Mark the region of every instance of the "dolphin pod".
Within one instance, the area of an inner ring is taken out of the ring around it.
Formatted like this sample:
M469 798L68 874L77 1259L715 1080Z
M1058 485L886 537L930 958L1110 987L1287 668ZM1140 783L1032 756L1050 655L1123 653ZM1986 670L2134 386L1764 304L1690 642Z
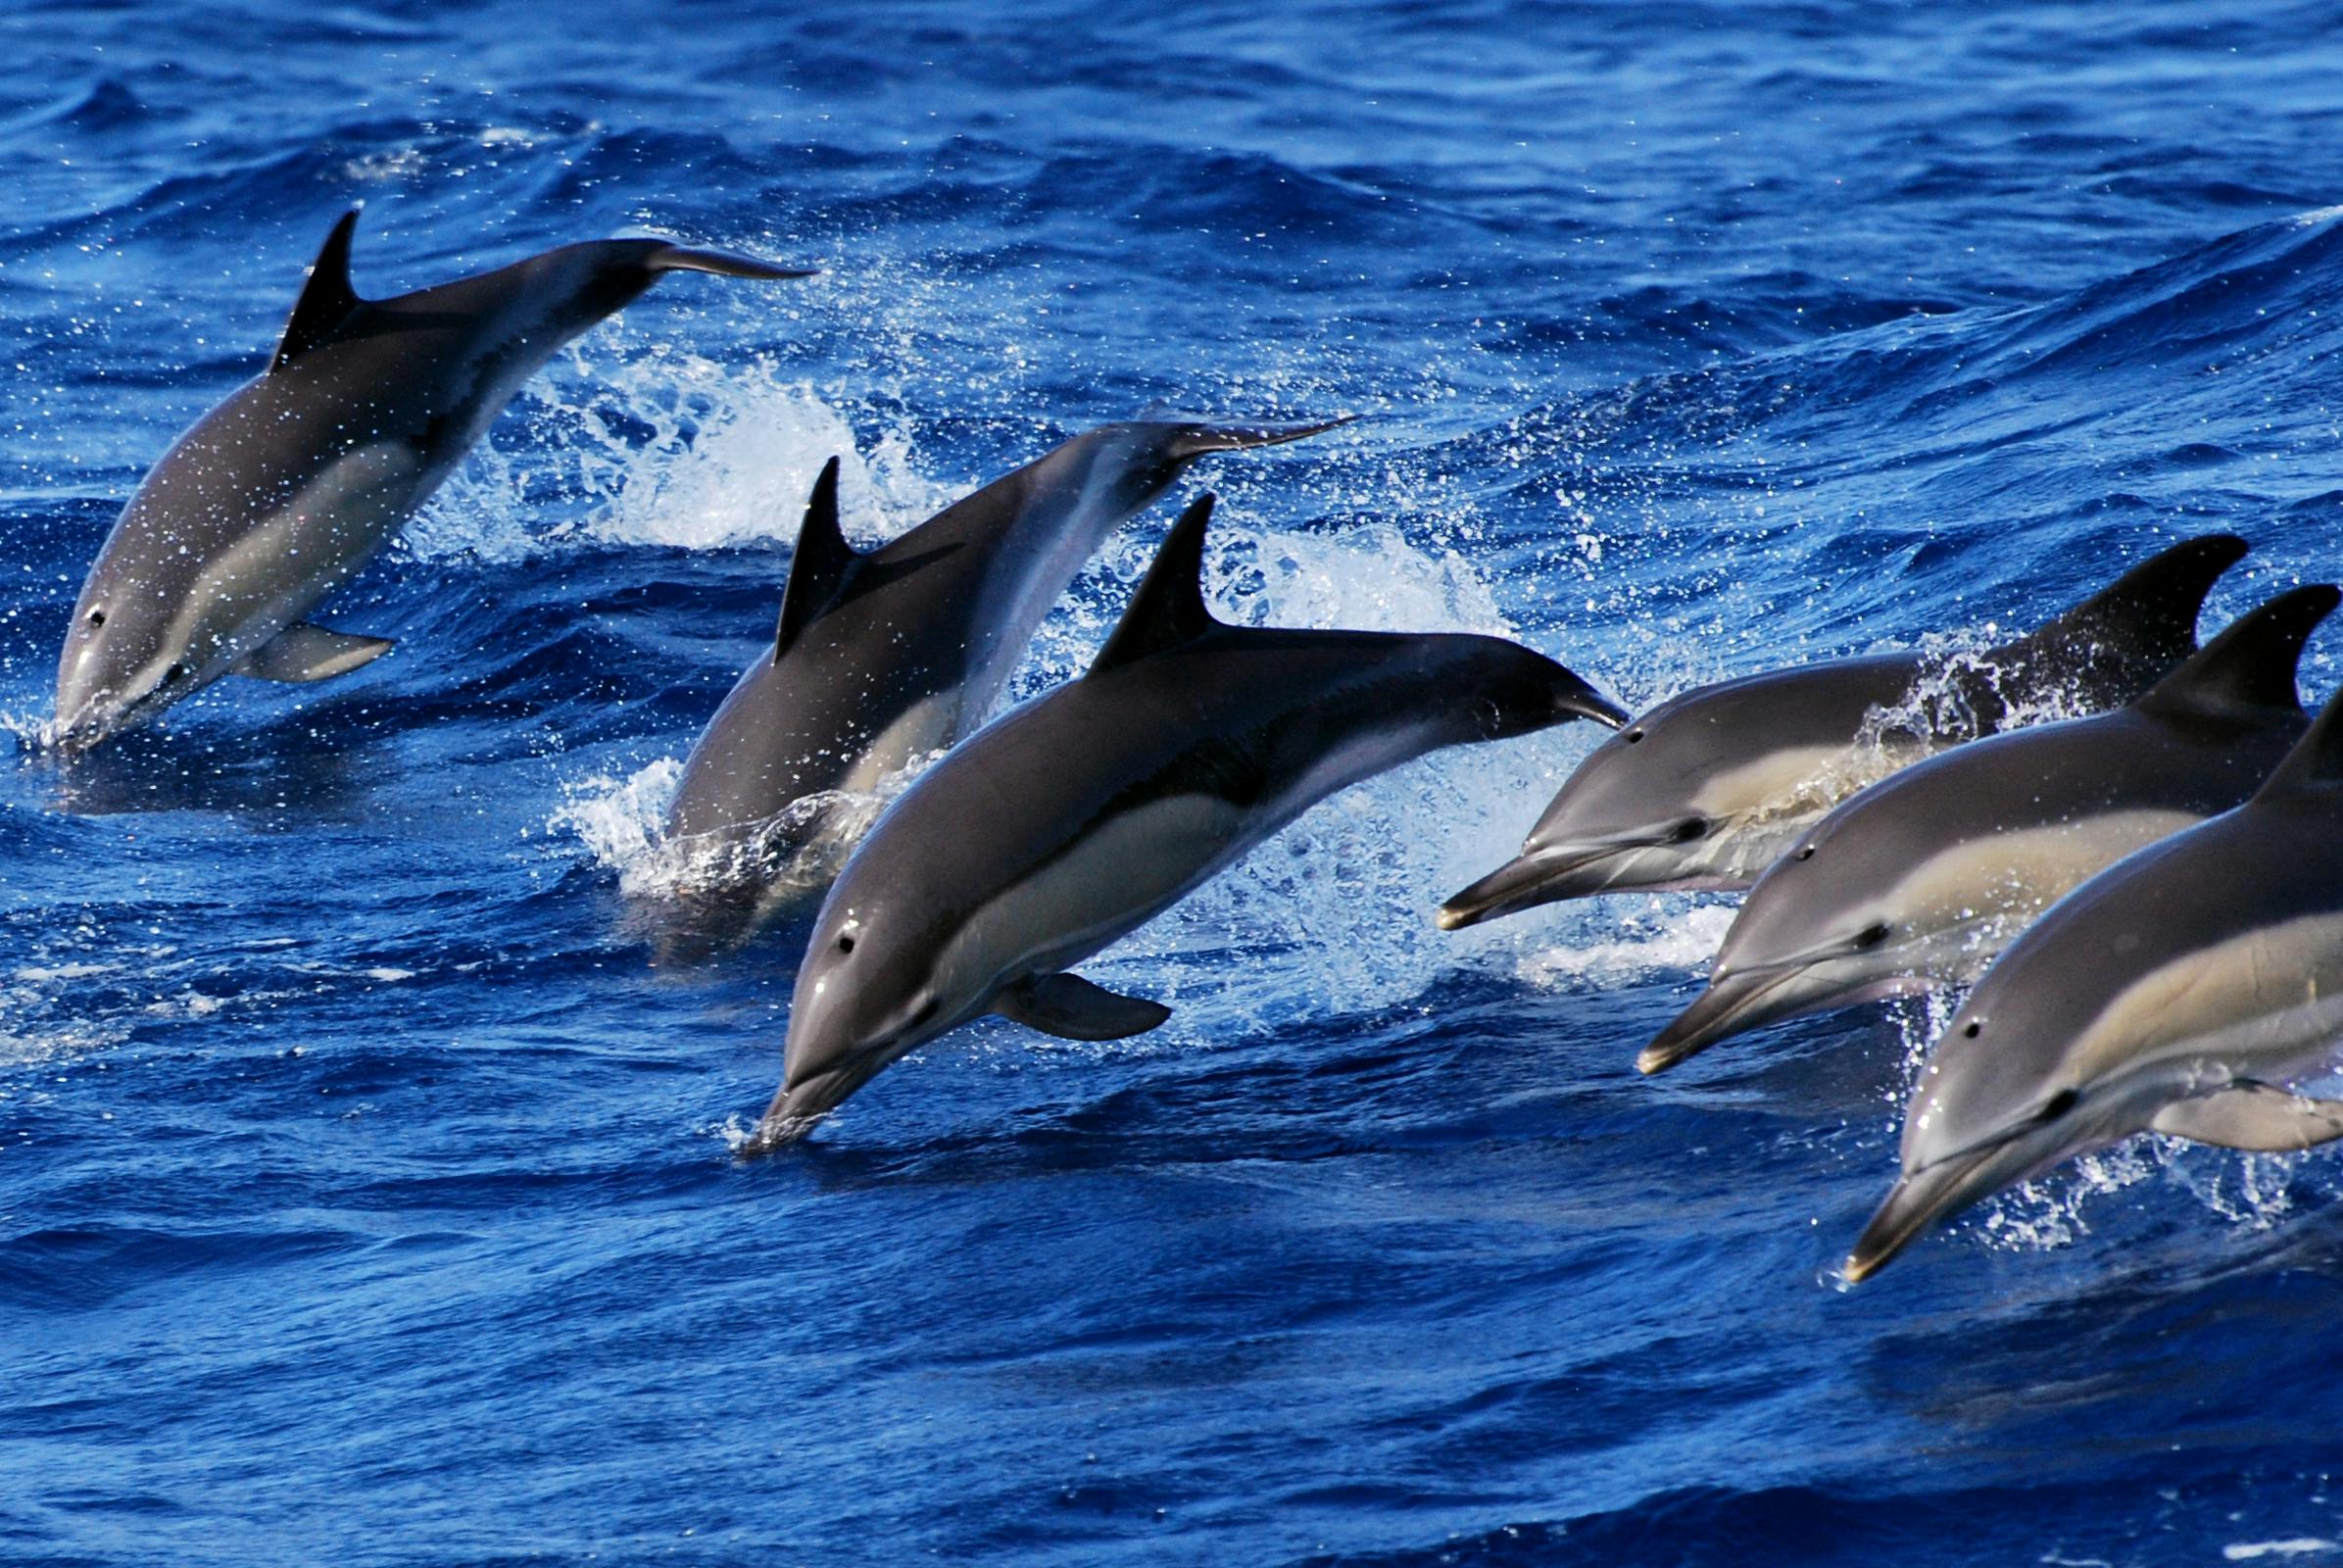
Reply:
M380 301L359 297L349 274L355 209L336 222L316 259L268 367L192 425L149 471L115 523L81 588L59 660L53 739L69 752L150 718L226 673L301 683L348 672L388 651L389 641L328 630L305 618L368 561L445 479L522 384L563 345L674 270L771 280L810 275L746 258L642 238L572 244L492 271Z
M1899 1178L1846 1258L1845 1277L1858 1281L1878 1271L1928 1226L1984 1197L2076 1155L2148 1129L2225 1148L2295 1151L2343 1137L2343 1102L2293 1095L2285 1086L2326 1072L2343 1019L2343 694L2336 696L2258 792L2242 806L2128 857L2077 888L2018 938L1982 977L1930 1052L1905 1114Z
M769 853L733 856L729 879L752 890L827 830L828 812L786 815L792 804L832 791L866 791L918 757L953 744L979 725L1049 609L1109 533L1163 493L1199 456L1299 440L1346 421L1249 425L1151 417L1092 429L961 500L882 547L858 555L840 532L837 460L822 470L801 530L773 641L743 673L690 753L665 820L669 840L708 837L711 848L750 847Z
M1785 1017L1972 979L2026 923L2074 886L2133 851L2242 802L2266 777L2309 723L2296 696L2296 666L2307 637L2338 603L2334 586L2300 587L2243 616L2142 697L2113 713L2018 729L1940 754L1889 776L1836 808L1756 882L1723 942L1707 991L1644 1049L1636 1064L1645 1073L1663 1070L1729 1037Z
M1112 994L1069 970L1198 887L1324 796L1438 748L1529 733L1579 717L1615 725L1626 715L1566 667L1517 644L1485 636L1243 628L1219 622L1205 606L1200 575L1211 495L1186 509L1089 671L985 728L920 777L876 824L830 892L817 916L792 1000L783 1084L747 1148L759 1152L792 1141L903 1053L988 1012L1082 1041L1121 1038L1156 1027L1169 1013L1159 1003Z
M688 757L665 823L668 840L736 851L743 934L806 876L800 849L849 845L859 819L825 807L945 750L864 837L823 899L794 983L780 1086L742 1152L791 1144L903 1054L990 1013L1070 1040L1116 1040L1160 1026L1170 1011L1074 973L1330 794L1434 750L1590 718L1613 729L1559 790L1514 859L1447 900L1437 919L1450 929L1595 892L1749 889L1702 993L1637 1058L1647 1074L1777 1019L1976 979L1908 1095L1897 1180L1845 1259L1845 1279L1867 1279L1932 1225L2011 1184L2144 1130L2239 1150L2294 1151L2343 1138L2343 1102L2297 1092L2331 1069L2343 1024L2343 692L2308 721L2295 687L2304 644L2343 596L2324 583L2277 595L2196 648L2202 602L2247 546L2223 533L2179 542L2029 634L1974 655L1883 654L1762 672L1683 693L1633 720L1580 676L1521 645L1489 636L1242 628L1213 617L1201 585L1210 494L1186 508L1089 670L980 730L1027 641L1098 545L1205 455L1296 440L1343 423L1234 424L1165 415L1093 428L867 553L846 544L833 458L809 498L771 643L742 674ZM568 245L505 268L382 301L359 297L349 275L355 211L328 233L267 368L188 428L138 485L88 570L61 648L51 741L71 756L150 718L224 674L312 682L361 667L392 645L309 620L434 492L518 389L558 349L674 270L772 281L809 273L648 238ZM2026 727L2047 709L2090 715Z
M1912 652L1872 655L1744 676L1685 693L1639 716L1589 754L1554 797L1515 859L1451 897L1438 912L1442 929L1456 929L1564 899L1617 891L1724 890L1745 888L1832 806L1868 783L1933 752L1998 728L2013 710L2055 699L2090 711L2129 701L2191 654L2198 612L2215 580L2247 552L2242 538L2215 533L2175 545L2125 572L2115 584L2028 635L1968 660L1942 661ZM1880 728L1879 716L1910 712L1909 720Z

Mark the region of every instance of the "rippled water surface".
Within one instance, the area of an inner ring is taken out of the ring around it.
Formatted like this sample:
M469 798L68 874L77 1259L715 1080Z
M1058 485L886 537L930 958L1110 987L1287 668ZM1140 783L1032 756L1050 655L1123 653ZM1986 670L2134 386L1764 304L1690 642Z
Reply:
M1931 1015L1919 1004L1794 1022L1645 1082L1634 1053L1688 997L1730 914L1717 897L1599 900L1445 937L1431 909L1509 852L1590 739L1585 726L1421 762L1333 800L1090 971L1177 1008L1160 1033L1092 1048L986 1022L893 1068L806 1147L744 1166L729 1143L775 1085L799 926L709 965L657 966L627 908L660 874L657 817L690 740L769 630L805 487L841 452L850 533L876 539L1082 427L1158 403L1239 416L1363 416L1338 435L1195 469L1225 498L1211 574L1223 612L1276 623L1510 630L1638 707L1719 674L2041 618L2177 535L2227 526L2256 542L2213 612L2343 569L2335 362L2343 337L2343 12L2320 6L1504 5L838 6L131 4L0 9L1 714L36 731L79 577L138 475L192 417L261 367L321 235L359 201L358 287L387 295L574 239L644 230L822 267L800 286L676 276L562 356L325 620L399 646L357 675L307 689L225 680L150 731L69 768L28 748L0 768L0 1556L78 1564L393 1562L2105 1563L2342 1561L2343 1182L2333 1155L2279 1159L2142 1143L1980 1209L1856 1292L1830 1275L1894 1170L1894 1107ZM1121 531L1058 609L1015 681L1018 701L1083 667L1171 513L1164 504ZM2336 679L2331 632L2306 665L2319 696Z

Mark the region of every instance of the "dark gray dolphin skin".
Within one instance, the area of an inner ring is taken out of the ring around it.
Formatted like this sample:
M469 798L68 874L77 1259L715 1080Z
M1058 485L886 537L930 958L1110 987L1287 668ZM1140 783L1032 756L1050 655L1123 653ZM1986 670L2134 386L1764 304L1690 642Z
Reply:
M2267 1152L2299 1150L2343 1137L2343 1102L2310 1100L2285 1088L2328 1070L2343 1024L2343 696L2336 698L2247 804L2134 854L2081 885L2026 931L1985 973L1934 1047L1908 1104L1901 1145L1902 1173L1843 1265L1851 1283L1877 1272L1932 1222L2072 1157L2147 1129L2221 1147Z
M523 382L562 346L673 270L770 280L809 275L753 260L643 238L569 245L492 271L385 300L360 299L348 274L355 210L338 220L317 256L269 366L189 428L148 473L116 522L82 586L60 658L53 739L74 750L147 719L225 673L309 682L357 668L389 649L388 641L324 630L305 617L366 562L444 480Z
M1185 511L1091 669L979 732L910 786L863 842L821 906L792 1000L784 1083L747 1149L758 1153L792 1141L895 1058L989 1011L1067 1039L1113 1040L1153 1028L1169 1015L1160 1004L1112 994L1067 971L1183 898L1326 795L1440 747L1530 733L1580 716L1614 725L1626 716L1575 674L1529 649L1489 636L1237 628L1207 612L1200 579L1209 494Z
M980 724L1047 612L1108 534L1163 493L1201 455L1295 441L1346 421L1245 425L1172 418L1117 422L1079 435L868 554L855 554L840 532L837 460L822 469L801 530L773 642L740 677L687 759L665 824L669 837L757 832L804 798L827 791L866 791L918 757L953 744ZM792 850L823 830L822 815L789 823ZM755 858L743 857L736 869L753 880L762 868Z
M2296 588L2241 617L2142 697L2113 713L2018 729L1947 751L1891 775L1836 808L1756 882L1726 936L1707 991L1643 1050L1636 1064L1645 1074L1661 1071L1729 1037L1776 1020L1973 979L2029 920L2091 875L2146 845L2243 803L2300 738L2310 720L2297 702L2296 669L2305 640L2339 601L2331 584Z
M1839 800L1924 756L1997 729L2013 710L2053 698L2086 712L2134 699L2193 652L2195 619L2212 583L2247 551L2235 535L2214 534L2177 544L2127 571L2111 586L2028 635L1981 654L1953 660L1914 653L1881 654L1764 672L1695 689L1661 704L1593 750L1559 790L1515 859L1450 898L1438 914L1440 927L1452 930L1553 902L1603 892L1744 889Z

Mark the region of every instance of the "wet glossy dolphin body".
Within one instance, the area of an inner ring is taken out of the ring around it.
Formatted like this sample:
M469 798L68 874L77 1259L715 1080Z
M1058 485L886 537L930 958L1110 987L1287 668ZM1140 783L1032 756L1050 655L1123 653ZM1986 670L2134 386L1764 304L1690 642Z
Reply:
M2183 542L2137 565L2106 590L2026 637L1975 657L1947 662L1914 653L1884 654L1764 672L1697 689L1663 703L1594 749L1558 792L1515 859L1452 897L1440 911L1440 925L1451 930L1552 902L1609 892L1745 888L1839 800L1932 752L1996 729L2013 708L2055 698L2086 711L2116 706L2140 694L2193 652L2195 617L2214 580L2246 552L2245 541L2225 533Z
M2328 1070L2343 1024L2343 696L2328 705L2264 786L2243 806L2134 854L2081 885L2026 931L1985 973L1932 1050L1905 1112L1899 1178L1844 1264L1850 1281L1874 1274L1934 1221L2067 1159L2148 1129L2227 1148L2293 1151L2343 1137L2343 1102L2308 1099L2285 1088Z
M2244 802L2301 736L2309 721L2296 697L2296 667L2306 639L2338 602L2334 586L2299 587L2241 617L2143 697L2113 713L2016 730L1945 752L1889 776L1836 808L1756 882L1724 940L1707 991L1646 1048L1636 1061L1643 1072L1661 1071L1726 1038L1782 1018L1971 980L2037 914L2075 886L2137 849Z
M1525 647L1487 636L1237 628L1207 612L1199 583L1209 495L1185 512L1091 670L984 729L922 776L881 820L849 863L819 912L792 1002L785 1079L751 1147L759 1152L790 1141L902 1054L990 1011L1070 1039L1115 1039L1157 1026L1169 1010L1152 1002L1113 995L1068 970L1152 918L1328 794L1439 747L1527 733L1581 716L1615 725L1624 715L1569 670Z
M1110 424L1077 436L875 550L857 555L840 532L837 460L823 469L805 517L773 642L743 673L690 753L665 821L670 840L720 834L709 849L749 848L719 869L720 879L757 885L784 869L803 876L795 852L831 829L828 811L791 812L792 806L831 791L865 792L920 756L950 746L979 726L1049 608L1111 532L1158 497L1201 455L1293 441L1343 422L1244 425L1186 419L1145 419ZM788 890L818 893L816 879Z
M808 275L748 259L642 238L569 245L490 272L378 302L359 298L348 274L355 211L338 221L317 259L269 367L192 425L147 474L114 525L82 586L60 657L53 737L70 751L145 720L227 672L294 682L321 679L356 668L388 650L388 641L325 630L306 617L378 550L449 474L523 382L561 347L674 270L766 279Z

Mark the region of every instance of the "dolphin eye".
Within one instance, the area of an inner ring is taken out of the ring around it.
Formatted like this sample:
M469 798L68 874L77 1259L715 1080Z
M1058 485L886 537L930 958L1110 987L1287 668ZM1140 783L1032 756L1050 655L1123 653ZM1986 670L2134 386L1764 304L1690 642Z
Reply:
M103 626L106 618L105 613L102 610L92 610L86 617L88 623L92 626Z
M1638 744L1645 738L1645 732L1642 728L1638 727L1625 733L1624 739L1627 744Z
M1977 1021L1973 1021L1966 1026L1962 1032L1965 1038L1973 1039L1977 1038L1981 1031L1981 1025Z
M2058 1092L2046 1102L2039 1115L2039 1119L2046 1122L2058 1119L2070 1111L2080 1098L2077 1090L2071 1087Z
M1671 835L1674 843L1687 843L1700 839L1708 833L1710 824L1704 817L1690 817L1678 824Z
M1885 922L1877 922L1862 930L1853 939L1852 946L1858 951L1867 951L1882 944L1890 934L1890 927Z
M180 680L185 674L185 666L179 662L174 662L166 669L163 678L164 684L173 684Z
M1800 861L1810 860L1815 853L1815 847L1810 845L1803 847L1796 851L1793 858Z
M842 934L839 938L837 944L838 951L843 954L851 954L854 949L856 940L850 934Z

